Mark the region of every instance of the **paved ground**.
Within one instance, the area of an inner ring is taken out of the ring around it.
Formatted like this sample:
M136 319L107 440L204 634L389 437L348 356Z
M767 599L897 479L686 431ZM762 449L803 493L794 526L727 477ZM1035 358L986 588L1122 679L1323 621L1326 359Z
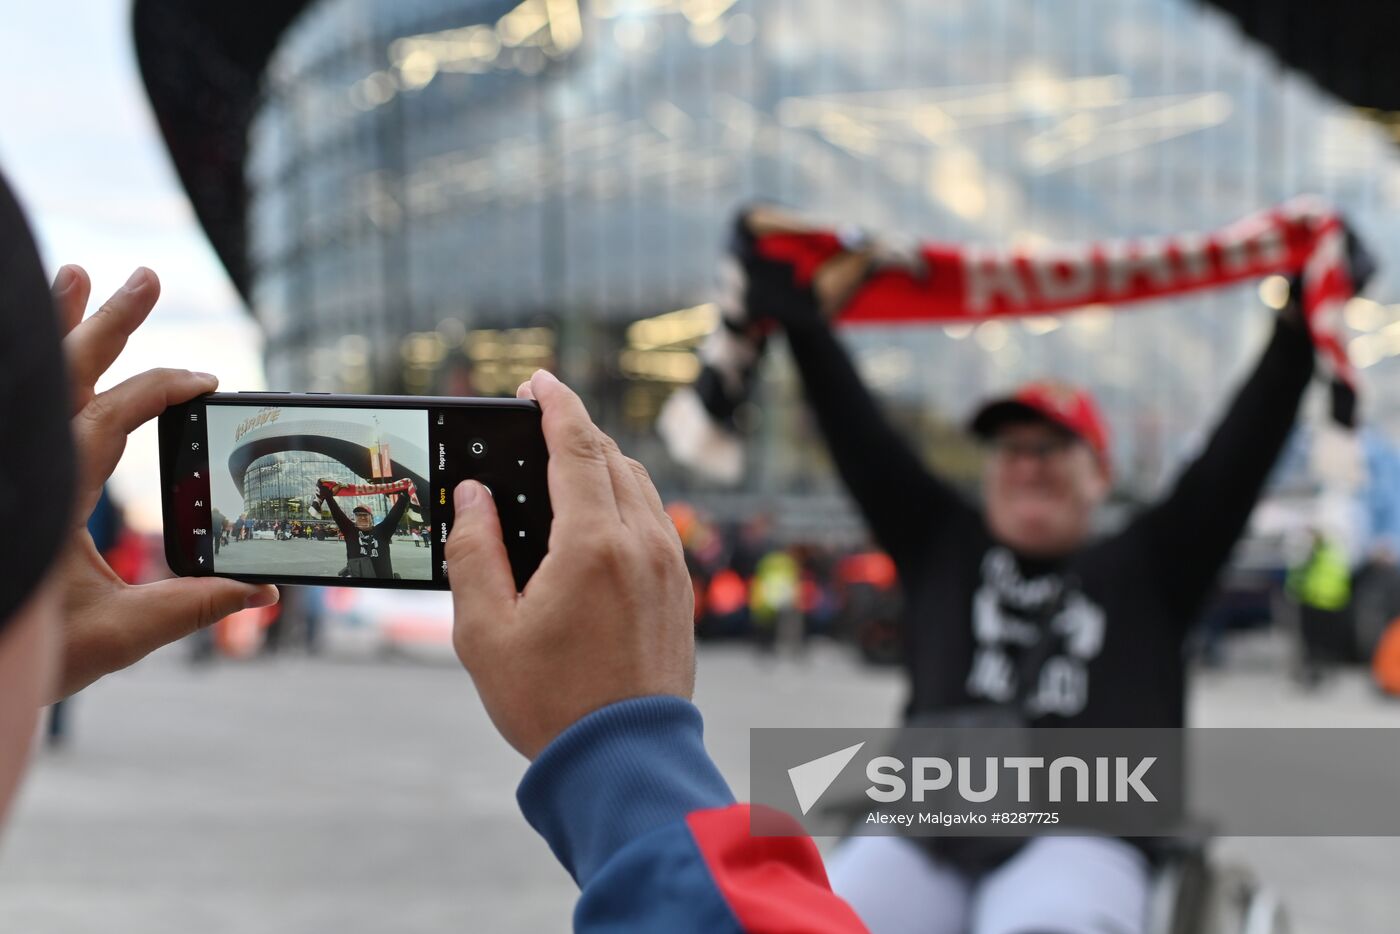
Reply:
M41 755L9 835L0 869L0 928L11 934L177 934L357 932L546 932L567 930L574 887L515 811L512 790L525 764L493 734L466 677L446 661L315 661L286 658L193 670L172 652L104 681L79 699L73 711L76 736L71 749ZM710 648L702 654L698 700L706 712L708 745L741 796L747 787L747 727L804 723L858 726L889 721L902 693L895 675L861 667L838 651L819 651L804 664L766 662L738 648ZM1400 840L1223 840L1222 854L1253 863L1292 905L1299 934L1394 934L1400 914ZM1400 725L1400 708L1379 702L1358 679L1344 679L1311 698L1294 693L1266 652L1227 676L1200 678L1193 704L1198 721L1210 725Z
M317 575L333 577L346 566L345 543L338 541L293 540L245 540L222 547L214 560L216 570L226 574L245 573L249 574L268 573L286 575ZM430 579L432 575L431 548L417 545L410 539L394 540L391 552L394 571L402 577L410 579Z

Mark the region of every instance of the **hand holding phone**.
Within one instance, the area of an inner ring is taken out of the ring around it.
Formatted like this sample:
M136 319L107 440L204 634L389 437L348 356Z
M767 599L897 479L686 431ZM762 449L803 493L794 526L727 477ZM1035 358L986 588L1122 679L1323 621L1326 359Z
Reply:
M613 441L593 424L578 396L547 372L539 371L520 390L543 409L542 430L550 455L548 483L555 513L547 558L522 593L517 594L501 532L501 496L491 496L480 483L468 480L455 487L456 522L446 548L454 600L454 645L498 731L520 752L532 760L549 742L582 717L616 701L658 694L691 698L694 686L693 592L678 533L644 467L623 455Z
M81 464L71 542L53 574L64 603L63 659L56 700L76 692L106 674L131 665L154 650L246 607L271 605L279 599L276 589L227 580L173 579L135 586L124 583L99 553L83 525L122 454L129 432L156 417L165 407L216 389L217 380L208 374L172 369L148 370L98 394L95 383L117 359L127 340L151 311L160 292L155 273L141 268L93 315L84 320L91 282L79 266L64 266L52 288L64 340L64 354L70 382L74 438Z

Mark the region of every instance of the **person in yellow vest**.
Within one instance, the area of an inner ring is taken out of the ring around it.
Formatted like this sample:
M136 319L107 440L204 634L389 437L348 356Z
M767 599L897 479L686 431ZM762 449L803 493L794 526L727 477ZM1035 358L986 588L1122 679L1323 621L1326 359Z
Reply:
M762 647L770 649L782 648L793 653L800 651L803 641L802 620L798 602L798 593L800 582L800 567L788 549L780 548L769 552L758 561L750 587L750 614L756 638Z
M1349 632L1346 615L1351 599L1351 570L1344 551L1319 530L1312 530L1312 547L1303 563L1289 571L1285 589L1298 608L1301 657L1297 674L1304 686L1313 687L1320 683L1327 667L1345 659L1341 647Z

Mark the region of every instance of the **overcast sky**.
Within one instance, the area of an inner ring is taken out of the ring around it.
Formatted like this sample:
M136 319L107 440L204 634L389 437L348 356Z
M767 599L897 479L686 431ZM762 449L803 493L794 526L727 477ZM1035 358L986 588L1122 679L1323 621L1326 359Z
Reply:
M11 3L5 10L6 53L0 64L0 165L29 215L49 274L68 261L84 265L93 276L95 304L120 286L137 265L155 269L163 284L163 299L100 388L153 366L185 367L217 374L224 390L264 389L260 336L199 227L162 145L139 78L131 36L129 0L52 0L46 3ZM134 434L113 482L133 524L154 532L161 524L154 423Z

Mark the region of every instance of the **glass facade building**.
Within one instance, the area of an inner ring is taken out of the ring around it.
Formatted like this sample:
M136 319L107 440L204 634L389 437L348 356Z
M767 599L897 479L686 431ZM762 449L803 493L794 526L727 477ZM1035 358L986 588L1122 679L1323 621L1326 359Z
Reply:
M340 462L330 457L298 451L265 455L251 462L243 477L244 507L242 515L255 520L279 520L316 521L323 518L311 509L318 480L325 479L348 484L372 482L357 475ZM339 497L337 503L348 516L358 505L370 509L376 521L382 519L392 505L394 498L384 495ZM406 514L400 525L407 528L411 523ZM332 525L328 513L324 521L328 527Z
M209 407L206 414L212 475L211 504L230 519L242 516L257 520L331 520L329 511L323 516L313 508L319 498L318 482L323 479L352 486L406 480L419 491L428 489L427 411L382 411L330 408L317 409L218 405ZM395 493L337 497L336 502L347 515L362 505L380 521L397 501ZM408 509L399 525L404 530L424 521Z
M1393 354L1400 353L1400 277L1400 159L1386 131L1284 70L1220 15L1189 0L609 0L321 0L297 20L273 57L249 139L249 226L253 311L266 330L269 386L291 390L507 393L537 365L557 366L582 389L599 420L653 468L663 490L697 492L697 482L668 462L650 426L666 393L696 372L692 348L710 324L715 264L734 208L758 198L892 234L967 242L1038 244L1209 228L1306 191L1338 202L1378 255L1383 273L1348 314L1368 385L1367 418L1393 428L1400 424ZM1114 430L1118 475L1128 493L1149 494L1206 427L1262 340L1270 318L1252 285L1114 314L1107 310L968 328L868 329L849 334L863 371L934 461L967 480L976 462L954 430L979 397L1028 378L1053 374L1095 387ZM755 457L745 493L840 502L779 340L749 419Z

